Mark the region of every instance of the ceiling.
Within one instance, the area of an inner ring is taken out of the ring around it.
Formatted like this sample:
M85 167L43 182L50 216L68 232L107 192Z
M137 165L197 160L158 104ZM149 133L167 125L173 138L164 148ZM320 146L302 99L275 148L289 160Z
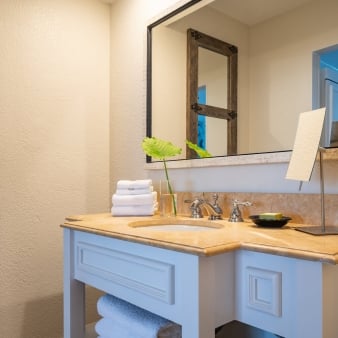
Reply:
M211 7L226 14L227 15L241 22L250 26L266 20L270 18L284 13L302 5L313 0L216 0L210 4Z

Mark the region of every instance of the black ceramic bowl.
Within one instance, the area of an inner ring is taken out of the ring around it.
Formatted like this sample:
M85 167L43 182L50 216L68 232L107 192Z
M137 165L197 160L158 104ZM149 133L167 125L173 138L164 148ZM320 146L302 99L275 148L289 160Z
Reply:
M258 226L263 227L278 228L282 227L287 224L290 219L292 218L284 216L282 218L275 220L260 219L259 215L252 215L248 217Z

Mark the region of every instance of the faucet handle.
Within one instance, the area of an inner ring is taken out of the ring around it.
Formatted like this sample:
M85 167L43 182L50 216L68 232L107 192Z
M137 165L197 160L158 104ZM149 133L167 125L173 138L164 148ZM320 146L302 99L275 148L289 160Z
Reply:
M251 206L252 204L252 203L247 201L243 202L237 201L239 200L234 200L233 203L233 205L237 205L238 207L238 205L247 206Z
M194 218L203 218L202 210L201 210L200 206L203 202L203 199L196 197L192 200L184 200L185 203L190 203L191 217Z
M242 222L243 220L241 212L239 208L240 204L242 206L251 206L252 204L252 203L247 201L243 202L239 202L241 201L235 199L233 202L232 211L230 216L229 219L230 222Z

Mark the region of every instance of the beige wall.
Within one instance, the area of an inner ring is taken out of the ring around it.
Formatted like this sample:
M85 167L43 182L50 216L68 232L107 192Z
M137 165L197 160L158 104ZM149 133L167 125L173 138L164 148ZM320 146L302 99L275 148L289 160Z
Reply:
M334 0L316 0L291 12L253 27L250 31L250 109L249 123L251 127L251 133L249 133L249 151L256 149L263 151L270 151L274 149L290 149L293 144L299 113L312 110L312 66L313 52L337 44L338 38L338 24L336 14L338 10L338 2ZM265 141L269 134L269 144Z
M111 191L114 191L117 179L136 179L146 177L146 173L144 170L145 156L141 148L141 143L146 133L146 26L157 18L159 14L178 0L116 0L112 6L112 27L111 31L112 49L111 58L112 62L111 79L111 100L112 104L111 133Z
M67 214L86 213L109 210L109 90L110 6L95 0L1 0L0 5L0 196L1 200L0 225L0 336L5 338L47 338L60 337L62 328L62 232L59 225Z

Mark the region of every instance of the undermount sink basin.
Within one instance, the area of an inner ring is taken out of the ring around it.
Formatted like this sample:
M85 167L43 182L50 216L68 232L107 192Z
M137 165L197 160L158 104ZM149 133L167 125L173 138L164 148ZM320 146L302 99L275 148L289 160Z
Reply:
M196 220L192 219L190 220L186 219L166 218L168 219L151 220L143 221L137 221L129 223L129 227L139 228L143 228L148 230L163 231L210 231L219 229L224 227L223 225L212 221Z

